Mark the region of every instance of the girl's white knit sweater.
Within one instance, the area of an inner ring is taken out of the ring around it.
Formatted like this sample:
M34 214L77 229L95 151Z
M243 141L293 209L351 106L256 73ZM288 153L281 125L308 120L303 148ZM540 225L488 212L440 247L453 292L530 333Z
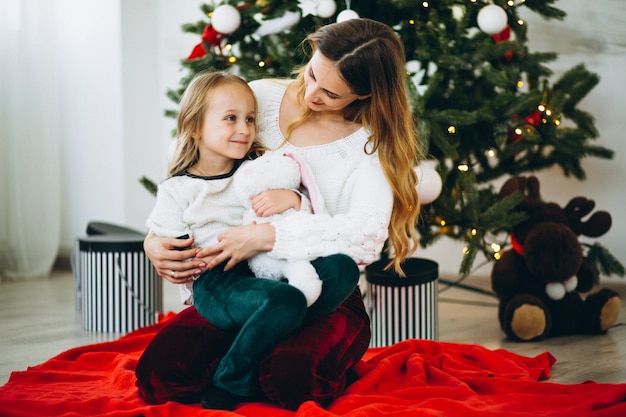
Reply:
M186 234L194 239L195 247L206 247L217 242L217 235L226 228L241 225L242 221L244 208L232 187L233 175L240 164L236 164L233 170L227 174L210 177L201 177L188 174L171 177L163 181L159 184L156 203L148 218L147 223L148 228L158 236L165 237L179 237ZM192 304L192 282L178 285L183 304Z

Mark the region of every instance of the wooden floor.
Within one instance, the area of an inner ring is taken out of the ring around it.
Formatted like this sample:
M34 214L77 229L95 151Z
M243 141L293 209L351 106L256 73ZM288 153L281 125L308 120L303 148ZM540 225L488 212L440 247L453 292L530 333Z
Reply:
M478 292L456 288L447 288L440 283L439 312L439 341L482 345L490 349L502 348L527 356L535 356L547 350L558 359L552 370L551 382L576 383L592 380L597 382L626 383L626 311L623 306L618 324L605 335L556 338L534 343L514 343L505 340L497 322L495 298ZM87 332L81 329L80 313L76 311L74 281L71 270L55 270L48 279L24 282L0 281L0 385L4 385L13 370L24 370L29 366L40 364L56 354L73 347L110 340L121 336L116 334ZM175 287L165 281L164 296L164 311L180 311L181 307ZM616 289L626 301L626 281L618 278L602 283L608 287ZM479 277L471 277L463 282L472 287L489 290L488 279Z

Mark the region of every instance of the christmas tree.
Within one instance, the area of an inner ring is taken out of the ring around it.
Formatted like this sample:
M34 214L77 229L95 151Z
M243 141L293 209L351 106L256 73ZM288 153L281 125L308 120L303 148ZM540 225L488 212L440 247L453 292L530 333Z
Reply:
M293 69L307 61L300 46L304 37L321 25L352 18L365 17L382 21L393 28L404 43L412 104L417 130L429 157L437 163L438 181L434 190L422 190L422 197L429 193L433 195L422 208L421 220L417 226L424 248L445 237L466 242L465 255L459 269L462 275L469 275L477 254L482 253L488 260L497 259L499 251L507 246L507 231L523 218L509 211L523 198L518 193L499 201L492 182L500 178L522 175L558 166L564 175L582 180L586 177L580 162L585 157L613 158L613 151L591 143L598 135L592 116L576 107L600 80L580 63L553 82L549 79L553 73L546 64L556 59L556 53L534 53L527 48L527 23L518 16L524 7L548 19L564 19L565 13L552 5L556 0L439 0L435 1L393 0L342 2L331 0L258 0L252 4L225 0L200 5L201 17L197 22L183 25L182 31L198 35L198 44L181 63L187 71L177 88L168 91L168 96L176 104L194 74L204 70L222 70L236 73L248 80L272 77L291 77ZM603 273L623 273L623 268L606 250L596 244L589 247L596 266ZM175 116L177 110L167 110L166 115Z

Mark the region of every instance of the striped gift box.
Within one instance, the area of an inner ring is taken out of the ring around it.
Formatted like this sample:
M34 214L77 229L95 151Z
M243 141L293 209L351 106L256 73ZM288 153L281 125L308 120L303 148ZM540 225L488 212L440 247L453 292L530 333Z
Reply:
M155 323L162 308L162 279L157 274L143 250L143 236L106 234L78 238L75 250L75 275L77 290L77 308L81 313L81 324L83 329L90 331L103 332L126 333L141 327Z
M372 335L370 346L377 347L388 346L400 341L412 338L436 340L438 336L438 317L437 290L438 264L430 260L418 258L409 258L402 264L406 277L401 277L391 270L385 272L386 261L378 261L373 263L365 268L366 288L365 301L371 321Z

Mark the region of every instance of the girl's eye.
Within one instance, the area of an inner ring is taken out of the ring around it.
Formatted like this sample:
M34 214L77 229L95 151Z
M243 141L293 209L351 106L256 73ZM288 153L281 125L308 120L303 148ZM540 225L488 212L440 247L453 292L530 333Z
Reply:
M255 118L253 117L247 117L246 120L247 124L248 123L254 124L255 122Z
M311 68L309 68L309 75L314 81L315 79L315 77L313 72Z
M236 116L232 115L229 115L224 118L229 121L233 121L236 120Z

